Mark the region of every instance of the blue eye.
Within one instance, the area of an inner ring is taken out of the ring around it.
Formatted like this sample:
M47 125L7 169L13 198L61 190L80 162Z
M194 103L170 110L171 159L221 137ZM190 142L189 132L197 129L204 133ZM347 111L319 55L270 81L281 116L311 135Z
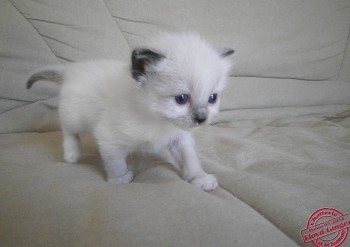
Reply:
M185 94L183 94L175 96L175 100L178 104L182 105L187 103L189 100L189 95Z
M216 94L211 94L209 97L208 101L210 104L214 104L216 102L217 98L217 94L215 93Z

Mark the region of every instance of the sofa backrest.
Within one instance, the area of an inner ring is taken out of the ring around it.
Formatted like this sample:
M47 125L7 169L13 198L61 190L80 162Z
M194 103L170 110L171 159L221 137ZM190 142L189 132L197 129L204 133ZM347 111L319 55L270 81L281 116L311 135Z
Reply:
M107 4L114 18L131 46L141 45L144 40L160 30L181 30L185 29L196 30L218 45L232 46L237 51L235 55L236 65L234 72L235 76L246 76L288 78L294 78L306 80L318 80L335 79L338 75L341 67L349 32L350 13L348 7L349 1L310 0L306 1L282 0L272 0L262 1L258 0L224 1L164 1L154 0L146 1L141 5L138 1L118 0L120 1L108 0Z
M23 1L5 0L0 2L0 132L43 131L59 129L56 110L59 85L47 82L38 82L30 92L25 89L25 82L30 72L47 65L103 58L112 58L128 61L132 48L144 44L146 40L163 31L173 31L194 30L219 47L227 46L235 49L233 75L223 96L221 121L230 121L234 119L271 116L265 112L272 108L275 116L284 115L286 109L292 109L293 114L319 113L324 114L335 114L350 104L350 47L349 42L350 0L265 0L221 0L217 1L203 0L150 0L146 1L128 0L47 0L43 2L29 0Z

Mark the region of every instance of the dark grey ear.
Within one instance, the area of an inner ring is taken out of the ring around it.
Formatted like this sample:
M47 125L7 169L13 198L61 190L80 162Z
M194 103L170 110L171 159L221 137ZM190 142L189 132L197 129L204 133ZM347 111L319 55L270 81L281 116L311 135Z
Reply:
M159 54L148 49L142 48L137 48L133 50L132 55L132 76L135 80L139 81L141 77L145 77L151 68L151 65L154 65L164 58L165 58L163 55Z
M220 56L223 57L227 57L231 55L235 52L233 49L225 47L226 48L222 48L220 51Z

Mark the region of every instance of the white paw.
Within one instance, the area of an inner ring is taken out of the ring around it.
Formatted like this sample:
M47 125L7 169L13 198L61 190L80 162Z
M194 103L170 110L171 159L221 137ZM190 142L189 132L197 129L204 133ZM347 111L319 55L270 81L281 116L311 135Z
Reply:
M205 174L205 175L201 177L195 178L189 182L192 184L196 187L206 192L213 191L218 185L216 177L210 174Z
M68 150L70 151L65 151L64 154L64 160L68 163L76 163L80 157L80 152L76 150Z
M122 177L108 179L108 183L109 182L117 184L120 184L129 183L133 180L134 176L133 172L132 171L128 171L125 175L121 176Z

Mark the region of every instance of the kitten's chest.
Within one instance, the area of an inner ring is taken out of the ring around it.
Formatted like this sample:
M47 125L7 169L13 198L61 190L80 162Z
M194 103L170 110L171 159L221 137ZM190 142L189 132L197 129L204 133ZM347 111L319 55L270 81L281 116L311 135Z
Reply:
M166 145L160 145L160 143L150 142L143 142L136 145L135 146L133 152L151 153L157 153L161 151L165 148Z
M158 153L162 151L166 148L167 148L170 142L175 138L176 134L176 133L172 132L168 132L162 133L163 132L159 130L154 133L153 134L148 132L145 139L140 139L135 143L134 147L134 151L138 151L146 153Z

